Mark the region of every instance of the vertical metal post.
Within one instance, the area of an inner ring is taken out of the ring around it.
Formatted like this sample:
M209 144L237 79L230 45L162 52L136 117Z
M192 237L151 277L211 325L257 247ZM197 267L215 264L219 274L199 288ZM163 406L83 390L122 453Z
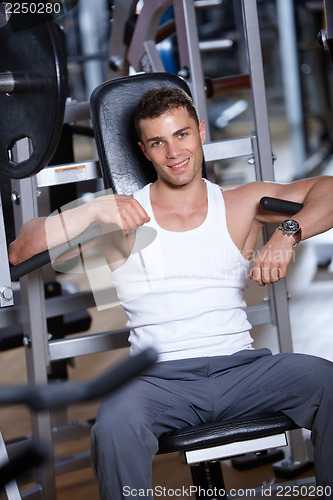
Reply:
M80 42L82 47L83 53L87 55L97 53L100 49L100 39L104 34L101 30L104 25L103 22L107 15L106 6L106 2L103 0L95 0L92 2L89 0L82 0L77 4L78 20L78 25L81 33ZM102 65L102 61L97 59L87 59L82 68L84 74L86 97L88 100L92 92L105 78L104 69Z
M295 173L298 177L304 174L304 165L306 158L306 139L305 126L299 66L296 33L294 4L293 0L277 0L276 4L279 34L280 54L284 91L285 107L289 129L293 158L293 163L295 166Z
M178 48L181 67L181 74L187 82L191 90L192 95L198 114L200 120L204 120L207 125L206 130L206 142L210 142L210 136L207 106L207 99L205 91L205 84L197 28L197 23L195 10L195 6L193 0L174 0L174 11L178 44Z
M1 197L0 193L0 257L1 261L0 268L0 308L9 306L13 305L13 294L11 285L11 281L9 267L7 245L5 229Z
M128 48L125 42L124 37L126 24L131 15L135 13L135 9L137 2L136 0L123 0L114 2L111 23L111 33L109 47L109 59L107 79L111 79L126 75L128 74L129 66L127 59L127 52Z
M20 282L23 331L25 340L28 384L47 383L47 369L49 364L48 345L48 336L45 309L45 301L42 274L42 270L37 270L21 278ZM14 206L15 225L17 230L26 222L38 216L36 192L37 190L36 177L17 180L12 180L12 186L15 191L18 204ZM50 411L40 413L31 412L32 434L44 442L51 450L53 445L51 419ZM44 495L48 500L56 500L56 494L54 466L53 462L48 462L43 466L40 480L42 484Z
M247 50L248 64L251 86L253 112L257 141L257 148L260 173L260 177L256 180L274 181L274 175L270 131L266 98L266 93L262 59L262 55L259 26L256 0L242 0L242 7L245 36Z
M286 285L286 279L283 279L269 286L269 295L271 315L271 321L277 328L279 348L280 352L292 352L293 350L291 327L289 314L288 297ZM265 178L266 172L264 174L261 168L257 137L252 135L252 146L254 154L256 175L256 180L270 180ZM271 227L264 226L263 231L263 239L266 243L272 235L273 231Z

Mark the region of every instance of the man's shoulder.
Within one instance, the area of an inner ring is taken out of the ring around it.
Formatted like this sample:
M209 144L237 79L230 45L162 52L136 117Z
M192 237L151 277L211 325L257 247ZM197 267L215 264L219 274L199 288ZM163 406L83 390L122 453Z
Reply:
M248 211L252 213L253 210L257 211L259 207L260 199L264 196L271 196L273 191L271 187L271 183L267 183L263 181L255 181L243 185L232 187L228 187L227 189L223 189L223 196L227 207L232 207L236 210L241 210L241 212Z
M133 193L133 197L136 198L136 196L139 196L146 192L148 190L149 190L152 183L148 183L146 184L140 188L136 189Z
M261 181L254 181L245 184L225 187L221 186L221 189L226 196L235 197L242 195L243 196L254 196L259 193L259 194L264 191L264 187L265 183Z

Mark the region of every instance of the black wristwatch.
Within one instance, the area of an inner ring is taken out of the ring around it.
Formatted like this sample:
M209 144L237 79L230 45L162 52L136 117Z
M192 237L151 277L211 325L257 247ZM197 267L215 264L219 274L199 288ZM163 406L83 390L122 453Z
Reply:
M302 235L301 227L297 221L290 219L287 220L283 221L279 227L277 229L282 231L284 235L285 234L289 236L293 236L295 240L294 247L301 241Z

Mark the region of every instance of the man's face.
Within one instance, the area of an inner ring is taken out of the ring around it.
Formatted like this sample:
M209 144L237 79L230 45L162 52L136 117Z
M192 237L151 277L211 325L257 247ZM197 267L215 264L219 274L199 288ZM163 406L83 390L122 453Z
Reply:
M187 184L197 177L202 175L201 172L203 157L202 146L205 136L205 129L204 122L200 122L199 129L194 119L189 114L186 108L178 108L169 113L166 113L156 118L140 120L141 140L139 144L146 157L152 162L156 170L159 180L166 183L179 186Z

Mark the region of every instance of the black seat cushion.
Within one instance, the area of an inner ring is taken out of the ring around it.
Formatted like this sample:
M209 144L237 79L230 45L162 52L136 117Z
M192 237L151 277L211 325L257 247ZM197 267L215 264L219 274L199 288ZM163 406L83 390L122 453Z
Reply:
M221 421L183 429L176 431L172 431L161 436L159 440L159 453L168 453L176 451L186 451L207 448L213 446L278 434L290 430L298 428L296 424L286 416L277 412L276 414L260 415L246 419L235 419L231 421Z

